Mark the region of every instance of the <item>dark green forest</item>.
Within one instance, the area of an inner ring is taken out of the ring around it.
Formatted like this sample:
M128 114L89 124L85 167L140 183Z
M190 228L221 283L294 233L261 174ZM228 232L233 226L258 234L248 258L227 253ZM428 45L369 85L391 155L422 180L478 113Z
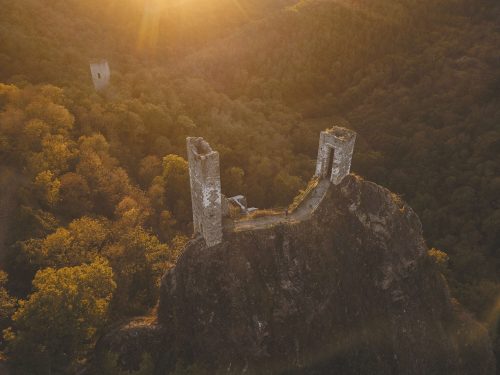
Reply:
M488 327L500 358L500 17L500 2L493 0L301 0L195 0L179 1L115 0L22 0L1 2L0 23L0 285L0 323L3 357L19 374L73 374L86 362L98 337L110 324L155 311L160 276L175 263L191 233L191 204L185 146L186 136L204 136L221 155L222 190L226 195L245 194L250 205L263 208L286 206L305 187L314 170L319 132L344 117L358 134L352 171L399 194L419 215L430 252L440 263L455 298ZM106 58L111 68L111 83L103 92L94 91L88 64L93 58Z

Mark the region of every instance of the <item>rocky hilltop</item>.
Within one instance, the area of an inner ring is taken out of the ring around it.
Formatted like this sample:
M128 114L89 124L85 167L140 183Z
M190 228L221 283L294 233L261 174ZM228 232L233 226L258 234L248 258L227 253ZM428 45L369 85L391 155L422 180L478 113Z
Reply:
M446 282L429 256L418 217L403 201L386 189L349 174L339 185L329 184L321 201L307 217L296 218L292 215L264 226L238 225L225 230L223 243L208 248L201 237L193 239L187 246L177 265L163 277L157 321L131 324L112 333L101 342L100 347L117 353L120 363L130 368L138 368L142 352L150 353L158 374L172 373L182 365L197 373L300 374L495 374L495 365L490 342L486 330L466 313L450 295Z

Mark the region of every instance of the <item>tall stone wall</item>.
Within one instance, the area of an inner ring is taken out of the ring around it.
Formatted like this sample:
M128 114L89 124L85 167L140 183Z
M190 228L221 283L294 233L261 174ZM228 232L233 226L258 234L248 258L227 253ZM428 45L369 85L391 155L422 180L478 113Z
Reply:
M356 133L346 128L334 126L330 129L321 132L320 137L317 162L315 175L321 178L330 178L331 183L338 185L344 177L348 175L350 171L351 161L356 137Z
M210 146L203 138L187 137L187 150L188 158L191 190L194 232L202 235L206 242L207 246L214 246L222 241L222 200L220 176L219 154L211 149Z
M93 82L94 86L97 91L104 89L109 83L110 77L110 70L108 62L105 60L97 60L99 61L94 61L90 63L90 68Z
M218 152L214 151L204 139L199 137L187 137L187 145L192 203L194 233L202 235L208 247L221 243L223 238L222 223L222 215L228 216L228 203L221 193L220 165ZM356 134L357 133L342 127L335 126L330 129L321 132L316 169L316 175L320 178L327 178L335 185L339 184L345 176L349 175Z

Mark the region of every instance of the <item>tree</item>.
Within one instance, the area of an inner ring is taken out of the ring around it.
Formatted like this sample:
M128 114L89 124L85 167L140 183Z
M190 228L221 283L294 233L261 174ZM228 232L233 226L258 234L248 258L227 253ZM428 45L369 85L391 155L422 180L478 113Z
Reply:
M238 195L244 193L244 180L245 174L242 168L238 167L231 167L226 169L224 174L222 183L224 188L226 192L227 190L228 196Z
M151 209L149 205L149 202L143 194L140 191L135 197L127 196L120 201L116 208L115 212L115 216L118 220L120 226L127 228L132 228L138 226L144 226L146 222L149 218L151 214Z
M120 314L138 314L144 312L147 308L152 306L156 300L159 286L159 278L168 267L173 255L167 245L161 243L156 236L140 227L133 228L122 228L114 233L118 240L104 249L104 254L109 260L115 272L117 287L113 302L113 309Z
M34 151L39 150L41 146L41 140L50 134L50 126L43 121L39 119L30 119L25 125L23 131L23 139L22 140L23 146Z
M162 163L160 158L154 155L149 155L142 159L140 163L139 172L139 177L141 182L143 186L149 186L155 177L161 175L162 171Z
M91 262L98 257L102 249L109 239L110 233L104 220L94 219L87 217L82 217L71 222L67 228L60 227L54 232L50 234L43 239L31 239L23 243L22 248L30 261L36 268L49 267L58 267L76 266L86 262Z
M275 187L275 191L279 191L281 193L276 197L276 204L281 205L286 205L290 203L293 198L299 190L303 185L303 181L299 177L290 175L285 171L280 171L274 180Z
M0 83L0 106L2 107L6 105L8 103L14 103L18 101L21 94L21 90L14 85L9 85L2 83Z
M26 106L25 110L30 118L38 118L50 125L52 134L66 135L72 128L75 120L73 115L61 104L64 100L63 90L61 88L51 85L44 85L37 88L31 99L30 103Z
M78 174L70 172L61 176L59 180L60 181L59 192L60 199L58 208L61 213L68 218L75 218L86 214L90 212L93 206L92 202L90 199L90 189L84 177Z
M28 156L28 168L32 173L36 174L46 170L50 170L55 172L58 175L67 171L72 160L76 158L78 152L77 151L74 142L67 139L61 135L48 135L41 140L42 151L34 153Z
M109 304L116 285L113 279L113 273L106 260L99 259L91 264L58 269L48 268L37 272L33 282L34 291L27 300L20 302L20 306L13 317L14 327L5 334L8 341L8 348L14 362L23 374L49 374L59 370L69 372L72 365L84 356L94 343L99 332L106 323Z
M17 301L14 297L10 296L8 291L6 288L7 281L8 279L7 275L4 271L0 271L0 329L6 328L9 321L13 313L16 311Z
M183 224L190 222L191 218L191 213L189 209L191 198L190 193L188 164L186 160L177 155L170 154L163 158L163 181L165 189L165 200L166 208L171 212L172 212L176 219Z
M39 201L46 207L52 207L56 205L59 200L60 180L55 177L51 171L43 171L38 174L35 178L34 185Z
M175 232L174 228L177 222L171 213L167 210L161 211L159 216L158 231L162 239L167 240L172 240Z
M109 217L113 215L116 206L132 189L127 172L122 168L118 167L118 161L109 155L109 145L105 138L100 134L93 134L95 135L81 137L79 141L80 149L80 159L75 171L86 180L92 193L92 200L96 208L103 214Z

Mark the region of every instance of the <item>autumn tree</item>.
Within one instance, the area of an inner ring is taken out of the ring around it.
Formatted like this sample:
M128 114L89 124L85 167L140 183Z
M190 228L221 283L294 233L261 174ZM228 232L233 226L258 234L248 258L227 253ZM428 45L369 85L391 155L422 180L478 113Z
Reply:
M148 155L141 160L139 170L139 175L140 181L143 186L149 186L155 177L161 175L163 170L162 166L162 162L160 158L154 155Z
M11 357L22 374L47 374L57 372L70 372L76 361L82 358L93 345L100 330L106 323L108 308L115 286L112 270L104 259L98 259L91 264L58 269L48 268L38 272L33 281L34 291L27 300L20 301L20 306L13 317L14 327L5 333Z
M106 220L93 219L88 217L82 217L71 222L67 228L60 227L54 232L42 239L31 239L23 243L21 248L23 252L29 260L37 269L45 267L53 267L57 268L71 266L76 266L87 262L91 262L99 256L104 245L109 241L110 233Z
M187 161L180 156L171 154L163 158L163 169L162 180L156 182L162 184L164 191L164 200L165 208L172 213L178 222L184 225L191 221L191 212L190 208L191 202L188 165Z
M156 300L159 286L159 278L171 265L173 255L167 245L161 243L155 235L138 226L134 228L124 228L115 232L116 240L105 248L103 253L109 260L114 270L117 288L113 301L113 310L122 315L143 313L147 308L152 306Z
M12 297L9 293L7 289L7 285L8 276L4 271L0 271L0 329L5 329L9 323L11 317L15 311L17 306L17 302L16 298Z
M118 166L118 161L109 154L109 144L103 135L99 134L81 137L79 141L80 154L80 158L75 171L86 180L91 190L91 199L102 214L111 217L119 201L125 197L131 190L131 186L128 175L124 169Z
M67 218L75 218L89 213L93 207L93 203L90 198L91 196L90 189L87 182L84 177L73 172L70 172L63 175L59 178L59 188L58 192L59 194L58 209L61 213L61 214Z

